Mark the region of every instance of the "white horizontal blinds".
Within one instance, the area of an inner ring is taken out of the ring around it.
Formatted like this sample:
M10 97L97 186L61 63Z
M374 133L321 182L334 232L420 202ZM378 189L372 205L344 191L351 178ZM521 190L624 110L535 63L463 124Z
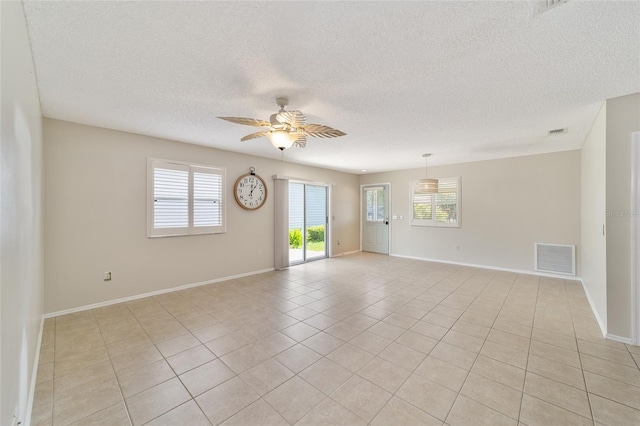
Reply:
M223 189L222 184L222 176L218 171L201 168L193 168L193 227L215 227L222 226L222 193Z
M436 210L435 215L435 221L438 223L446 223L453 224L457 223L458 190L458 179L441 179L438 183L438 192L435 196L435 206Z
M433 203L433 199L432 194L421 194L413 192L413 220L432 220L433 209L432 205Z
M224 182L225 176L224 169L201 166L192 166L188 164L158 160L150 160L149 181L149 212L148 237L213 233L224 232Z
M153 168L153 226L156 229L171 228L187 228L189 224L189 167L176 165L164 164Z

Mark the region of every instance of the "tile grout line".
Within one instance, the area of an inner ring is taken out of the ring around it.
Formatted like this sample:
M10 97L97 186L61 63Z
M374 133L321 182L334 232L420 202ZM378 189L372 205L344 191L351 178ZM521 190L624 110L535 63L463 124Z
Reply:
M471 372L471 370L473 368L473 364L471 368L471 369L468 370L464 381L463 384L458 391L455 391L457 395L452 405L449 409L446 416L444 421L446 422L446 420L448 417L453 407L454 404L455 406L455 402L461 394L460 395L460 391L466 382L467 379ZM455 290L451 291L447 296L448 297L443 298L440 303L439 303L430 310L425 316L429 314L428 313L432 312L437 306L441 306L441 305L442 301L446 300L450 295L454 294L457 289L464 285L464 283L470 280L470 279L474 276L472 275L458 285ZM481 291L475 296L473 300L467 307L461 315L456 319L456 323L464 313L468 311L467 310L473 303L482 293L490 283L491 282L491 278L488 283L484 285L482 291ZM443 338L438 339L438 343L443 342L444 344L443 340L455 324L455 321L454 324L450 327L449 327L447 331L442 337ZM396 396L397 393L404 384L408 380L410 376L403 382L403 383L396 391L392 396ZM415 405L408 401L398 396L398 398L399 398L404 401L415 407L416 406ZM474 360L474 366L477 359L480 353L479 351L476 355L476 357ZM413 369L415 370L412 370L412 374L414 374L419 365L418 366ZM438 383L432 381L431 379L427 378L425 378L431 382L438 384ZM464 350L466 350L466 349L458 347L459 346L453 345L452 345ZM430 356L431 350L428 355L427 353L427 357ZM450 390L452 389L445 387L447 386L442 386L444 387ZM418 407L416 407L422 411L424 411ZM435 287L435 285L431 287L431 288ZM425 292L429 291L430 290L426 290ZM442 305L443 306L447 307L446 305ZM493 409L489 407L486 408L489 408L493 410ZM437 344L433 347L437 346ZM479 403L482 405L485 405L483 404ZM443 280L439 281L442 282ZM478 401L473 400L476 402ZM384 408L384 407L385 406L381 407ZM434 418L436 417L434 416L433 416ZM486 343L486 338L485 341ZM484 342L483 345L484 347ZM482 348L481 346L481 348L480 351Z
M117 383L119 392L123 403L125 407L125 411L128 419L131 425L135 424L134 423L129 410L129 407L122 391L119 378L114 367L111 355L106 345L102 331L102 329L99 322L96 317L96 321L102 338L105 345L105 350L107 351L107 355L109 359L110 364ZM135 318L137 323L138 321L128 307L125 302L124 305L132 316ZM92 309L92 311L95 317L95 313ZM144 330L146 335L146 330L142 329Z
M499 310L491 325L492 326L486 326L489 328L489 332L483 342L482 346L477 354L473 364L469 370L465 379L456 398L449 411L447 418L450 414L453 406L457 400L461 395L466 398L468 398L477 403L489 409L507 417L513 418L471 397L466 395L462 395L461 392L468 379L477 360L488 339L490 332L494 329L493 326L497 320L508 298L508 294L512 291L517 278L521 274L517 274L513 281L511 283L509 291L503 300ZM487 284L483 290L491 284L491 279ZM500 383L488 378L484 378L496 383L500 384ZM478 298L481 293L479 293L474 300ZM513 419L517 421L519 419ZM494 274L494 276L498 274Z
M466 396L461 393L476 362L486 342L486 337L483 341L483 343L475 357L473 363L467 372L464 380L458 391L456 392L456 396L452 404L449 408L444 420L445 424L450 415L452 410L460 396L471 399L476 402L486 407L485 405ZM478 298L486 289L490 285L491 281L495 276L497 274L493 274L493 275L483 287L481 291L476 295L471 303L467 307L461 316L465 314L472 305ZM440 341L445 338L451 329L450 327L449 330L445 334ZM456 323L460 320L460 316L456 321ZM487 327L491 330L492 327ZM454 323L452 327L456 324ZM487 408L492 409L488 407Z
M575 324L573 308L570 303L568 303L569 311L571 315L573 332L576 337L576 346L578 350L578 357L580 364L581 373L585 387L585 391L587 402L591 416L591 420L595 425L596 417L591 402L590 394L586 379L584 372L584 366L582 360L582 352L580 351L580 347L578 343L578 339L576 333L576 326ZM563 280L563 286L566 294L566 282L567 281Z
M525 365L525 374L523 382L522 387L521 401L519 409L518 420L520 423L522 411L522 404L524 400L525 391L526 387L527 376L529 372L529 361L531 353L531 347L533 340L533 333L535 326L535 318L537 313L539 296L541 287L540 282L540 277L538 277L536 287L536 297L534 305L534 309L529 340L529 345L527 353L527 361Z
M553 406L570 413L589 420L593 423L595 423L593 417L590 419L569 409L560 406L554 403L533 395L531 395L523 391L523 395L525 394L530 397L534 398L545 403ZM583 391L587 394L587 400L589 400L588 396L588 392L586 390L586 383L585 386L585 390L580 389L562 382L542 376L557 383L572 387L573 388L578 390ZM550 360L557 362L561 364L566 365L566 364L554 360ZM573 316L572 319L572 326L575 330L573 323ZM550 359L539 355L536 355L543 358ZM583 374L584 371L581 367L580 369ZM563 289L565 283L563 279ZM564 290L566 296L566 287ZM557 346L552 344L548 344L552 346ZM527 365L527 374L528 372L528 363ZM532 327L532 331L536 327ZM580 353L577 352L579 357ZM536 373L531 372L535 375ZM583 375L584 380L584 373ZM534 321L535 324L535 318ZM591 411L591 405L590 408Z

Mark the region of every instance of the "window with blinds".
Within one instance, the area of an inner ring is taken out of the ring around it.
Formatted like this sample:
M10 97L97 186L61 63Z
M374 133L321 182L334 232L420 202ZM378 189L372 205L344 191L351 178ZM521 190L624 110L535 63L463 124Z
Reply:
M154 159L149 159L148 164L149 182L148 217L148 237L154 237L218 233L225 232L223 192L225 173L225 169Z
M422 194L415 191L416 180L411 182L412 212L412 225L423 226L460 227L460 184L461 180L459 176L454 178L442 178L438 179L438 193Z

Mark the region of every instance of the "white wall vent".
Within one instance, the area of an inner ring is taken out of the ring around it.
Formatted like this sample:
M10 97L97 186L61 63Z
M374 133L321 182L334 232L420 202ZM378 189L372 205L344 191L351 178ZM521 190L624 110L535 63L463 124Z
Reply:
M542 243L534 243L535 263L535 270L537 271L570 275L575 275L575 245L565 245Z
M549 10L555 7L567 2L569 0L541 0L539 1L538 2L538 9L537 13L540 14Z

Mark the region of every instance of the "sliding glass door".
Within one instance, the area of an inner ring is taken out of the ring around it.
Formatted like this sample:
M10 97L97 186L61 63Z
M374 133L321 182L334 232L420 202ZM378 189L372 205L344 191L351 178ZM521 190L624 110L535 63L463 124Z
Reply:
M289 258L290 264L300 263L315 259L327 257L327 246L326 242L327 228L327 187L323 186L291 182L289 182Z

